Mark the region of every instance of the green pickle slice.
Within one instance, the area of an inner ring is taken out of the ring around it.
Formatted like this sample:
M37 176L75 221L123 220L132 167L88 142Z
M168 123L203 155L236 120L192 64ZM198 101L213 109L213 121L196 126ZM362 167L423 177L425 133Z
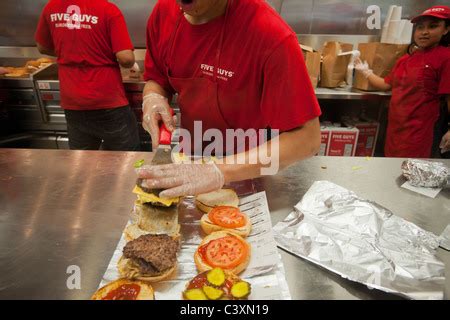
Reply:
M143 166L144 164L144 159L140 159L142 160L139 160L134 163L134 166L135 168L139 168Z
M209 300L203 291L204 290L198 289L190 289L185 292L184 295L187 300Z
M243 281L239 281L232 286L231 291L231 295L235 298L239 299L243 299L249 296L250 292L250 284L247 282Z
M214 287L205 285L203 288L203 290L206 295L208 299L213 300L217 300L221 298L223 296L224 292L223 290L215 288Z
M207 281L211 284L218 287L222 286L225 282L226 278L225 274L223 270L219 268L214 268L207 273Z

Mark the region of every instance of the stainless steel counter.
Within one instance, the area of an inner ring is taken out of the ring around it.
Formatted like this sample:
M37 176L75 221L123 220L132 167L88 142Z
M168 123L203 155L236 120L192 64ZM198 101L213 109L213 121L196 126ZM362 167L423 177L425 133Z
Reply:
M87 299L96 289L107 266L126 223L135 197L131 192L135 178L132 164L140 158L152 158L150 153L82 151L0 149L0 299ZM328 180L354 191L361 196L373 200L390 209L395 213L429 231L440 234L450 222L450 190L445 190L435 199L429 199L399 187L404 181L400 174L401 159L382 159L316 157L298 164L284 171L280 175L255 180L258 190L266 190L274 224L283 219L315 180ZM281 251L284 262L291 294L294 299L395 299L395 296L367 288L344 279L315 265ZM68 290L66 283L68 277L67 268L73 264L81 268L81 289ZM450 253L440 249L438 255L446 264L446 272L450 274ZM450 280L446 281L446 298L450 297Z

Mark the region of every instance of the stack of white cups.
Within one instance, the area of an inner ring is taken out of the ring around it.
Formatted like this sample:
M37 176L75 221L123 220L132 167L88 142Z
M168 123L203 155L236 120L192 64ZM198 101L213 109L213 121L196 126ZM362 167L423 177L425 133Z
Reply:
M410 44L411 40L413 28L413 24L409 20L401 19L402 13L402 6L391 5L382 30L381 43L396 44Z

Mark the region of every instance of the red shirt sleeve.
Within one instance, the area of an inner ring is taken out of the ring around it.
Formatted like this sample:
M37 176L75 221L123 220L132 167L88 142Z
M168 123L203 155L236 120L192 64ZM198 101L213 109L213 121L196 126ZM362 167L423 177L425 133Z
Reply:
M119 8L115 4L110 3L108 14L109 20L108 18L112 48L114 53L116 53L125 50L133 50L134 48L128 32L127 26L123 15Z
M440 79L439 83L438 94L443 95L445 95L450 94L450 57L446 58L448 59L445 59L441 66L440 71Z
M295 35L291 35L278 46L271 54L267 60L264 67L262 102L261 109L271 128L286 131L296 128L313 119L321 115L321 111L312 85L309 77L301 50Z
M42 12L40 17L35 35L35 41L45 48L47 49L54 50L54 47L53 40L51 32L50 27L47 20L47 5Z
M159 1L155 6L148 21L146 35L146 47L147 47L145 59L145 63L144 80L147 81L151 80L157 82L164 90L170 94L175 93L169 82L167 75L166 68L164 64L163 56L160 51L162 49L158 45L159 41L158 34L162 34L157 30L163 29L161 25L160 10Z

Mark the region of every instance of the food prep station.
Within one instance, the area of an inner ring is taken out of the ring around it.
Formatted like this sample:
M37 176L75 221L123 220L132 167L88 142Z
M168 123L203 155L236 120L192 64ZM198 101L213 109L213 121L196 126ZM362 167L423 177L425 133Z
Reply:
M54 63L22 78L0 78L0 210L0 299L89 299L98 287L130 216L135 197L132 191L136 177L132 164L141 159L151 160L153 153L143 152L69 151L66 120L60 104L60 86L58 78L58 66ZM341 157L317 157L296 164L277 175L252 180L257 190L266 192L273 225L285 219L315 181L327 180L340 185L384 206L399 216L438 236L450 222L450 189L444 189L434 200L400 187L406 181L401 175L400 165L404 159ZM324 41L341 41L355 44L379 40L378 30L366 30L361 1L295 0L274 0L269 1L295 31L301 43L316 48L320 47ZM401 299L399 296L372 289L344 278L319 266L279 249L286 273L286 278L292 299L329 299L344 300ZM316 94L324 113L337 113L348 107L367 110L381 124L377 147L379 156L383 146L390 93L360 91L347 87L338 89L316 88ZM25 22L17 33L0 36L0 66L22 66L29 60L41 57L32 40L40 10L47 0L40 0L29 4L22 14ZM156 1L136 1L114 0L124 13L135 47L136 59L142 71L145 57L145 26L148 15ZM141 79L130 78L123 69L123 81L127 97L139 123L142 151L151 151L150 135L142 128L142 92L146 82ZM66 284L69 267L76 265L82 269L81 289L69 289ZM0 18L12 25L16 22L10 18L17 15L18 1L3 5ZM408 15L440 2L401 1ZM450 252L438 248L437 257L445 263L446 274L450 274ZM385 12L392 1L379 0L374 2ZM444 299L450 299L450 279L446 277ZM179 113L175 96L171 106ZM442 160L449 168L450 160Z
M0 226L0 258L4 263L0 264L0 299L89 299L98 286L129 218L135 197L132 191L135 181L133 163L140 159L152 160L152 153L0 149L0 188L5 191L0 196L2 222ZM364 198L377 202L401 217L427 230L439 235L450 222L449 209L450 189L443 190L434 200L399 187L405 180L401 175L400 165L403 159L374 158L370 160L359 158L315 157L293 166L277 175L254 180L256 190L266 192L273 225L285 218L310 187L314 181L327 180L354 191ZM370 290L365 286L345 279L314 264L280 250L292 299L399 299L398 296L377 290ZM77 265L81 270L81 289L69 290L66 285L67 267ZM438 248L437 257L445 263L446 273L450 272L450 252ZM450 298L450 280L447 276L444 299ZM450 166L450 160L445 160L445 165Z

